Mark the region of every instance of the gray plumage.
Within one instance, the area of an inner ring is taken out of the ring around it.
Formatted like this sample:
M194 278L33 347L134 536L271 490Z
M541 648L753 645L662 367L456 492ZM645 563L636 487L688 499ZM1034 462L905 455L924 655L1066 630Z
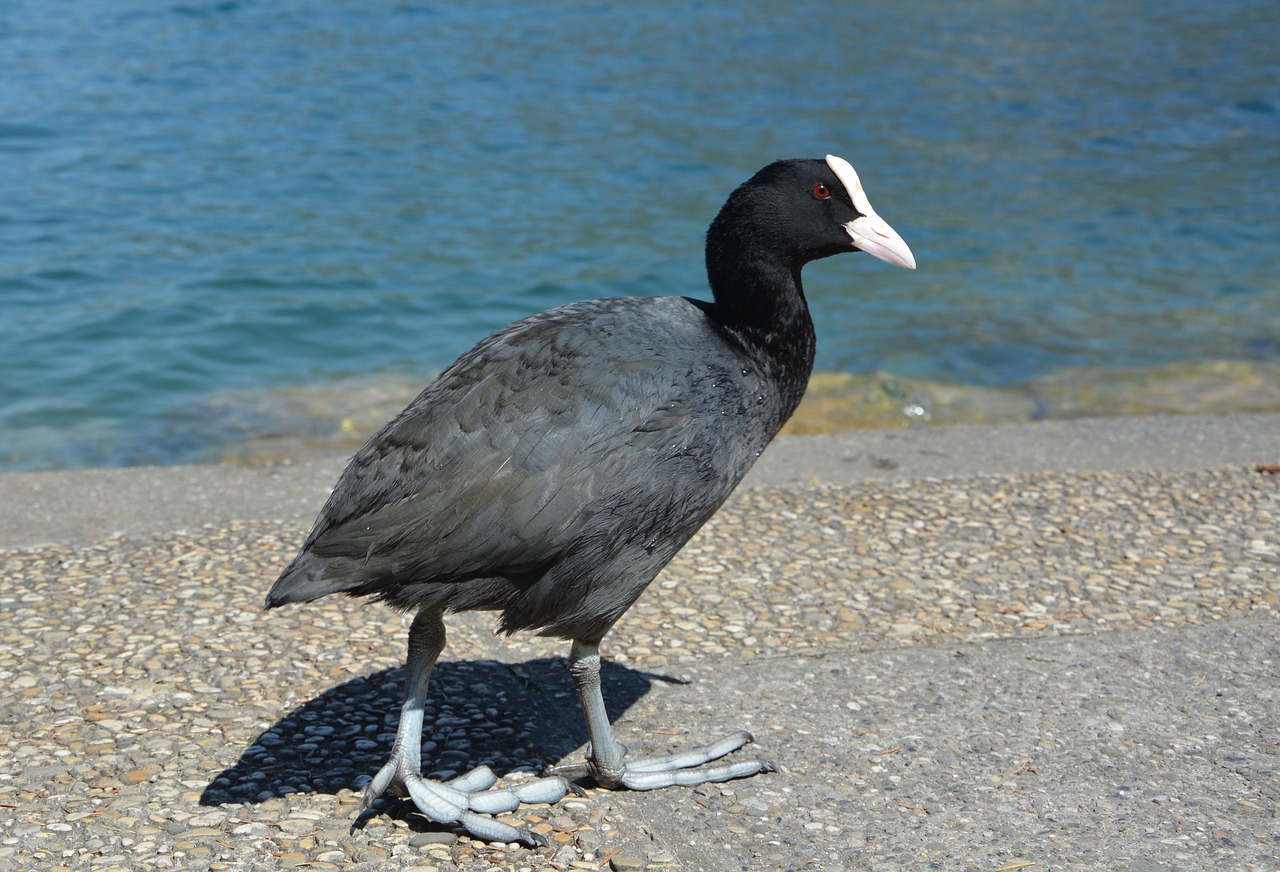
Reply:
M793 389L785 397L764 369L718 328L705 306L683 298L617 298L571 304L524 319L489 337L467 353L366 444L343 474L300 553L270 592L270 606L311 600L327 594L372 595L400 609L502 610L502 631L530 629L568 638L598 640L729 494L800 399ZM800 362L807 377L812 358Z

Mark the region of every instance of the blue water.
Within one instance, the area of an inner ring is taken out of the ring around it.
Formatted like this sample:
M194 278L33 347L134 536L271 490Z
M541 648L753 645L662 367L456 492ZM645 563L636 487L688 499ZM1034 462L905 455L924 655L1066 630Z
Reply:
M911 244L921 267L914 274L859 256L814 264L805 275L819 330L819 369L1001 387L1085 366L1107 372L1179 361L1280 359L1280 5L1271 0L952 3L626 4L96 0L8 0L0 6L0 470L200 460L226 434L192 414L207 396L373 376L428 378L483 335L512 319L562 301L614 294L703 293L701 234L730 189L771 158L838 153L856 165L877 208Z

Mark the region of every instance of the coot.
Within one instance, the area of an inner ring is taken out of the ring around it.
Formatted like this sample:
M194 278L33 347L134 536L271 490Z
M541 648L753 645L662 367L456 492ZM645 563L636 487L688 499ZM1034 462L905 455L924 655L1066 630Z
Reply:
M814 331L801 284L801 267L819 258L859 249L893 264L914 269L914 258L904 241L874 212L851 164L832 155L823 160L785 160L767 166L733 192L706 234L706 266L714 303L681 297L599 299L553 308L500 329L462 356L353 457L299 552L266 596L269 608L337 593L371 597L416 614L409 632L405 696L391 758L367 786L362 811L390 786L435 822L459 824L479 839L537 843L535 835L490 817L526 802L557 802L580 776L611 788L644 789L727 780L774 769L770 762L753 760L713 763L752 740L744 731L682 754L634 760L612 734L600 690L598 646L606 633L675 554L721 505L798 405L813 367ZM444 785L421 777L420 746L428 678L445 642L443 613L475 609L500 611L500 631L531 630L572 640L568 664L586 717L591 746L587 760L514 788L491 790L495 776L483 768Z

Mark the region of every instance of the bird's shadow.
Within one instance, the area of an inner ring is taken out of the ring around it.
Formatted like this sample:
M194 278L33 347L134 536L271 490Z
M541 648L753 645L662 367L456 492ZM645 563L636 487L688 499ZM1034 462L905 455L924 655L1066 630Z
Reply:
M500 777L513 771L539 772L587 742L586 726L563 659L556 657L511 664L490 660L440 662L432 673L425 718L423 758L424 774L444 780L486 764ZM345 681L294 710L259 735L232 766L218 773L204 789L199 804L256 803L291 793L335 793L345 788L359 791L378 770L391 752L402 700L404 670L400 667ZM605 660L601 670L603 690L611 722L647 693L655 680L682 684L678 679L641 672ZM414 810L410 804L393 800L387 795L385 812L404 818Z

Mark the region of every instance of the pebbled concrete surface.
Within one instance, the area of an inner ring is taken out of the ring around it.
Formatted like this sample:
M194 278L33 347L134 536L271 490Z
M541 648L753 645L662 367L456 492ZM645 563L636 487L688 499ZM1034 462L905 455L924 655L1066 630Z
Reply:
M400 682L404 621L382 609L339 600L264 616L256 604L343 466L335 457L264 468L200 467L0 475L0 868L357 869L923 869L1280 870L1280 622L1280 477L1253 471L1258 463L1280 463L1280 419L1277 415L1092 421L875 432L786 440L772 447L744 491L699 535L606 642L606 692L622 740L647 751L745 726L782 772L745 781L645 794L590 794L530 816L559 841L543 851L511 850L457 839L385 802L365 828L349 833L353 775L377 766ZM442 760L501 763L504 771L579 753L584 731L554 641L492 638L483 615L453 618L434 708ZM291 740L327 720L353 725L370 738L333 737L308 753L333 752L323 766L286 753ZM463 739L455 726L481 722L484 738Z

